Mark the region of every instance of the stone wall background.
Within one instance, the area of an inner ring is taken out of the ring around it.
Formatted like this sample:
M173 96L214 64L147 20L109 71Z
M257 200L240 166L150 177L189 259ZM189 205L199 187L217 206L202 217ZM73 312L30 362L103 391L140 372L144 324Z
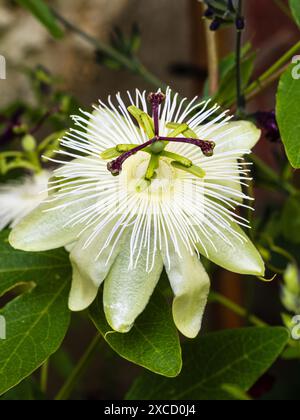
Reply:
M124 71L115 72L95 64L93 50L77 36L69 33L60 41L54 40L40 24L27 12L18 7L13 7L11 1L3 0L0 6L0 53L7 58L7 81L1 84L0 107L15 99L30 98L31 94L27 80L20 71L21 66L31 67L40 64L59 76L64 80L64 88L77 96L81 103L87 105L99 98L118 91L123 91L136 87L145 88L149 87L143 80ZM144 62L162 79L187 95L191 94L192 82L170 76L169 69L170 64L180 61L189 62L191 57L190 44L191 35L189 21L190 13L189 0L52 0L51 4L63 15L86 31L102 40L107 40L113 28L117 25L126 31L130 29L133 22L137 22L142 30L143 45L140 54Z

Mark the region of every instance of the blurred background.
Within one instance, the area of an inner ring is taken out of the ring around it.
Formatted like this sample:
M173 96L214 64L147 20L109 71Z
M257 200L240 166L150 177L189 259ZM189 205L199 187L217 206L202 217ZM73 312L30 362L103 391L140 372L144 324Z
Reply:
M182 95L189 97L202 94L207 74L206 35L202 4L195 0L51 0L51 6L63 17L85 32L102 42L108 43L115 28L120 28L124 34L129 34L134 24L138 25L141 35L140 60L157 77ZM67 31L63 40L56 40L27 12L19 7L14 1L1 0L0 11L0 54L7 59L7 79L0 82L0 110L15 102L24 101L35 104L36 98L32 89L32 81L28 76L28 71L41 67L56 78L60 90L73 96L81 107L89 107L100 98L105 100L108 95L136 88L150 90L154 89L152 84L124 69L115 70L104 65L101 57L97 57L91 44L73 31ZM270 65L299 38L298 29L280 9L275 7L273 0L245 0L246 30L244 42L250 41L256 55L254 78ZM280 324L279 283L275 280L272 285L258 282L254 279L246 279L223 271L213 273L213 288L241 304L247 304L251 310L272 324ZM140 369L117 357L104 346L103 352L82 382L84 393L78 388L78 399L120 399ZM64 348L53 360L58 372L51 380L54 390L63 376L68 375L73 363L80 355L95 332L82 316L74 315L74 327L67 338ZM294 367L283 365L277 366L272 377L266 377L256 390L260 397L260 391L267 398L276 398L277 393L284 397L295 398L300 384L300 365L296 361ZM244 321L225 309L211 304L206 314L205 327L211 329L232 328L244 325ZM249 112L275 109L276 82L248 105ZM229 28L216 33L219 58L224 57L234 49L234 32ZM258 155L276 169L276 153L280 153L281 147L262 139L257 149ZM280 196L258 189L256 193L256 204L258 214L264 210L266 202L271 202L276 206L281 207ZM280 375L281 383L276 382ZM78 327L81 332L78 336Z

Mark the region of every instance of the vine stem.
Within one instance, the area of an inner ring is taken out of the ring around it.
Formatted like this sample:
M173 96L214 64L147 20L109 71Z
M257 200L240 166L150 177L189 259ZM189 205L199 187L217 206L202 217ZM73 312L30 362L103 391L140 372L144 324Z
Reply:
M265 82L269 81L275 75L280 75L282 70L286 68L284 67L289 60L300 50L300 41L299 41L294 45L267 70L256 80L251 84L248 87L245 92L246 95L251 93L257 89L261 89L261 87L265 85Z
M41 369L40 384L41 390L45 395L47 391L48 382L49 364L49 359L45 361L46 362L42 365Z
M99 345L102 340L101 334L97 334L88 347L71 374L68 379L62 387L55 398L56 401L66 400L69 398L77 384L79 380L85 372L94 356L99 349Z
M253 99L257 96L265 89L269 87L274 82L281 77L282 74L286 71L290 64L288 63L278 70L266 80L260 83L260 86L251 92L247 94L246 95L245 97L247 101L249 101Z
M230 310L241 317L247 319L252 325L260 327L264 327L268 325L267 323L266 323L262 320L254 315L248 313L248 311L244 308L229 299L222 295L216 292L211 292L209 297L209 301L212 303L218 303Z
M210 30L210 22L205 18L205 32L206 36L207 56L208 63L209 83L209 92L210 96L214 96L217 93L219 85L219 62L218 55L217 36L216 32Z
M290 64L289 60L300 50L300 40L289 49L289 50L257 79L246 88L244 92L245 97L246 101L250 101L261 93L275 81L286 71ZM234 101L222 105L229 108L234 105Z
M116 61L127 69L136 74L140 75L144 80L158 88L164 88L168 87L162 82L151 72L143 65L137 57L130 58L123 54L115 48L95 38L78 27L63 16L58 12L55 9L51 8L53 14L59 22L65 26L65 28L76 34L96 49L100 51Z

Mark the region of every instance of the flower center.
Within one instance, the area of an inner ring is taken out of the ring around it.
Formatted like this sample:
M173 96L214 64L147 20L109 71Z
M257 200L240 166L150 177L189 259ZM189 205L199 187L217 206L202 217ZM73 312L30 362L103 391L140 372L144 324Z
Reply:
M169 123L166 126L172 130L167 137L160 136L159 129L159 110L161 105L165 98L164 94L160 93L150 93L148 99L152 106L152 118L146 113L134 106L128 108L129 111L137 121L140 126L145 132L150 139L141 145L121 144L111 149L109 149L100 155L104 159L109 159L119 156L107 164L107 168L113 176L118 176L122 171L124 163L131 157L142 151L150 154L151 156L143 177L144 183L153 182L156 178L162 166L160 160L164 157L172 160L171 165L176 168L185 171L202 178L205 174L203 170L199 167L194 165L190 160L180 155L164 150L169 142L190 144L198 147L206 157L212 156L214 151L215 143L211 141L198 139L196 134L191 130L187 124ZM178 137L181 135L185 137Z
M145 173L147 172L149 164L149 156L145 153L139 153L126 161L124 165L123 170L120 176L120 179L127 191L141 193L146 192L154 196L156 194L170 192L174 189L175 182L178 177L178 172L168 159L161 158L155 172L155 176L150 180L145 179Z

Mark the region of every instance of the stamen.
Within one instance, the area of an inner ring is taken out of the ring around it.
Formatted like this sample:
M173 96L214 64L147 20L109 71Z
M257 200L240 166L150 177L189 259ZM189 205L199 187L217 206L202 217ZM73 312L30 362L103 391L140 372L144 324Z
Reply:
M184 157L178 154L172 152L166 151L162 151L161 153L161 157L162 156L177 162L184 166L188 168L192 166L193 164L191 160Z
M159 155L155 154L152 154L150 159L148 167L146 172L145 179L147 181L151 181L153 177L154 177L159 166Z
M197 177L202 178L206 175L206 173L201 167L194 165L187 167L176 161L172 161L174 162L171 162L171 165L176 168L189 173Z
M173 132L168 135L171 137L177 137L177 135L182 134L187 138L191 138L198 139L198 136L186 123L187 129L183 131L181 131L183 127L183 124L177 123L169 123L165 126L168 126L166 127L175 130L173 131L180 129L180 130L179 134L175 135L174 136Z
M130 106L126 109L128 109L129 113L133 116L149 138L155 137L154 136L154 123L152 118L146 113L135 106Z
M176 127L173 126L173 131L167 136L172 138L177 137L180 135L185 133L189 128L187 124L185 123L181 124L176 125ZM168 128L172 125L167 125L167 129Z
M116 147L112 147L114 148L110 148L101 153L100 155L102 159L107 160L115 158L119 156L121 154L117 151Z
M159 107L165 99L165 95L164 94L159 92L160 93L150 93L148 97L148 101L151 103L152 107L152 113L154 122L155 136L159 136Z

